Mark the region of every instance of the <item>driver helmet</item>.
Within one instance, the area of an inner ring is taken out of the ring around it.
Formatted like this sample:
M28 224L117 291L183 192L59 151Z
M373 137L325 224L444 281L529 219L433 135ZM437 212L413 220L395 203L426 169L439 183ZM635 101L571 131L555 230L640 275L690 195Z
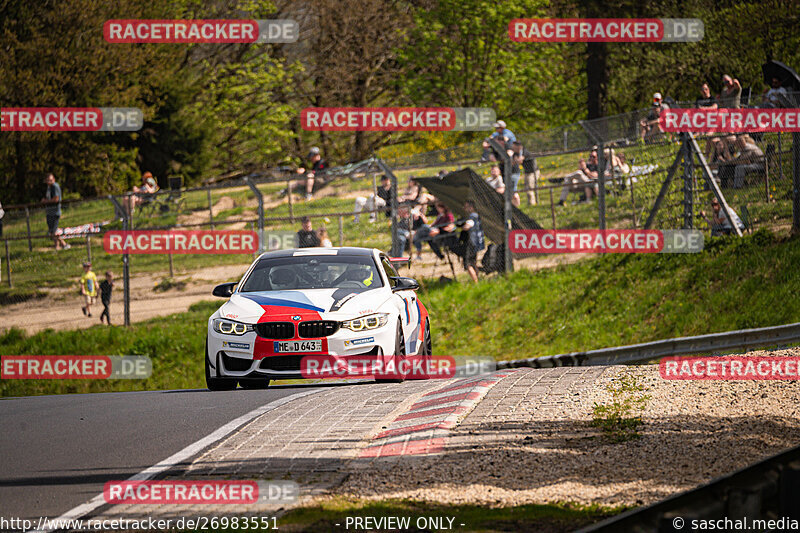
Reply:
M271 285L285 288L296 286L297 277L294 271L289 268L278 268L271 271L269 277Z

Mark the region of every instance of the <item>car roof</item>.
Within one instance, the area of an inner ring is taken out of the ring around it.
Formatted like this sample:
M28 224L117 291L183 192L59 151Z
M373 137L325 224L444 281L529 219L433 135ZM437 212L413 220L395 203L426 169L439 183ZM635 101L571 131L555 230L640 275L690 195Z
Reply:
M335 250L337 256L350 256L373 257L377 250L376 249L356 247L318 247L316 248L298 248L269 251L262 254L258 259L266 259L286 257L290 257L294 256L296 252L303 252L303 256L314 256L313 251L318 250L320 256L334 255L331 251Z

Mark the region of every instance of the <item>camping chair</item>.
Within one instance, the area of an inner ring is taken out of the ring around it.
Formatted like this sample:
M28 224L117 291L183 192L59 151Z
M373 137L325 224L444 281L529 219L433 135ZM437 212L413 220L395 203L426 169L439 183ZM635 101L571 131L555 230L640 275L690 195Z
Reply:
M173 177L168 177L168 183L169 189L168 193L159 195L157 201L158 213L166 213L172 211L178 213L182 211L184 203L184 198L181 190L183 185L183 179L181 176Z
M750 215L748 207L745 205L740 208L740 218L745 227L745 231L752 235L753 229L753 224L752 219Z

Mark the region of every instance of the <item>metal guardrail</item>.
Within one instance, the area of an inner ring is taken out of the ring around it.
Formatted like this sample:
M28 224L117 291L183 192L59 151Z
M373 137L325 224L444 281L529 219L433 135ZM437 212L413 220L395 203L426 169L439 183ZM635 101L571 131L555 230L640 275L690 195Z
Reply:
M497 362L497 369L522 367L545 368L564 366L595 366L642 363L662 357L726 351L736 349L746 349L796 343L800 343L800 322L777 326L741 330L687 337L681 337L638 344L541 357Z
M622 532L641 533L658 533L711 530L785 531L798 529L787 524L788 520L800 520L800 445L700 486L673 496L649 506L629 511L578 530L578 533ZM747 527L735 527L736 520ZM721 527L728 519L731 525ZM772 527L765 523L774 520ZM753 521L764 520L764 524Z

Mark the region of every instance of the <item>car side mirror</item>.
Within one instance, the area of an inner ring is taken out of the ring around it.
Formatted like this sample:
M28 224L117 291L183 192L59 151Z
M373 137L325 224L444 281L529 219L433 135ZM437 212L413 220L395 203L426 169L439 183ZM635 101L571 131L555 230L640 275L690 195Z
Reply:
M212 295L220 297L230 297L233 293L234 288L238 284L235 282L230 282L218 285L212 290Z
M417 290L420 288L419 284L416 279L405 277L393 277L392 280L396 283L394 287L392 287L392 292L395 292L405 290Z

